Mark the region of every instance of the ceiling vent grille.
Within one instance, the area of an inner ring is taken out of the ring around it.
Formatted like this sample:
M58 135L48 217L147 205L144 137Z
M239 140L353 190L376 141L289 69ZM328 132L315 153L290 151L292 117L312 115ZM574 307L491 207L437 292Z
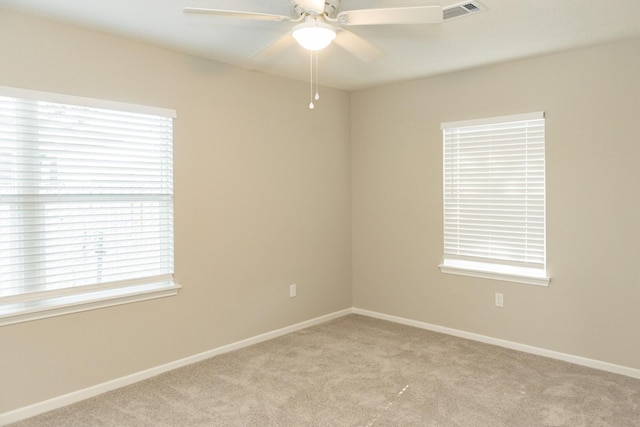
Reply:
M477 1L467 1L461 3L450 6L443 8L443 18L445 21L465 16L479 12L487 10L486 7L481 4Z

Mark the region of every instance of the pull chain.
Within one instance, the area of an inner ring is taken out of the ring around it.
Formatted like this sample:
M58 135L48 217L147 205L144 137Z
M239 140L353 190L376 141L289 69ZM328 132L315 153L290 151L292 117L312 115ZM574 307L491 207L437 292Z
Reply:
M313 51L310 51L310 98L309 109L314 109L313 96Z
M320 98L318 90L318 83L319 79L318 74L318 52L316 51L314 52L315 60L315 85L316 89L314 98L317 102Z

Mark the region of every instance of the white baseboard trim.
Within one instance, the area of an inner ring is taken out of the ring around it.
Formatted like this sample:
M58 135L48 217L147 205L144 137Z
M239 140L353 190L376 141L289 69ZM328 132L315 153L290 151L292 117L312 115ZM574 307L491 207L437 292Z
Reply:
M16 422L96 396L158 375L172 370L205 360L214 356L249 346L332 320L351 314L353 310L349 308L315 318L233 343L149 369L93 386L21 408L0 414L0 426Z
M632 368L554 351L446 327L419 321L362 309L356 307L342 310L259 335L172 362L57 397L18 409L0 414L0 426L16 422L96 396L158 375L178 368L202 361L220 354L246 347L351 314L357 314L419 328L471 340L485 343L580 365L630 377L640 379L640 369Z
M562 361L630 377L640 379L640 369L632 368L601 361L549 350L515 342L500 339L464 331L409 319L376 312L353 307L353 313L415 327L431 331L489 344Z

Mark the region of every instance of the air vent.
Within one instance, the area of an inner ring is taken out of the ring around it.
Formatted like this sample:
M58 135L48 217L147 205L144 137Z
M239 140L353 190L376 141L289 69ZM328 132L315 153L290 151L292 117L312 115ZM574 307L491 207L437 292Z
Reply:
M443 8L443 18L445 21L465 16L479 12L487 10L486 7L481 4L477 1L467 1L461 3Z

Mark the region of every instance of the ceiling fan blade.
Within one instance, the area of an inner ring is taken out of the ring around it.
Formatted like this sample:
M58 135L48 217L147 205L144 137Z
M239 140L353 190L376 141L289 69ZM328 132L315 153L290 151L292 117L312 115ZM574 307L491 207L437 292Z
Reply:
M290 16L278 15L272 14L251 12L227 10L192 7L184 7L184 13L203 14L207 14L239 18L268 21L290 21L292 20Z
M379 48L350 31L346 30L341 30L334 41L335 45L336 44L360 59L366 62L371 62L381 58L384 54Z
M378 25L401 24L415 24L438 23L442 22L443 18L443 12L441 6L423 6L392 8L368 9L352 10L340 12L337 17L339 23L345 25Z
M261 62L266 60L280 52L289 46L294 43L294 39L291 37L290 33L286 33L286 34L272 42L261 48L249 56L255 62Z
M312 12L319 14L323 14L325 7L325 0L297 0L297 2L303 9L307 11Z

